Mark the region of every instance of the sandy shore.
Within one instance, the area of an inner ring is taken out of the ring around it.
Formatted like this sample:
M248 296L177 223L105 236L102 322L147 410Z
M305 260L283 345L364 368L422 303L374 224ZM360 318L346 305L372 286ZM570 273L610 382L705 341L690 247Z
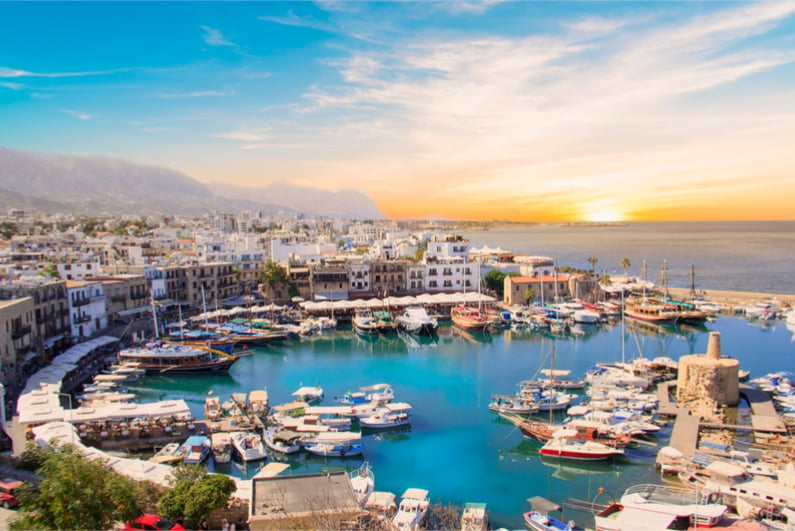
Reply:
M745 305L756 302L777 301L779 307L783 308L795 306L795 295L787 295L766 293L731 291L707 290L704 293L704 299L721 303L726 310L730 311L734 306L741 305ZM690 290L685 288L668 288L672 297L678 299L687 299L690 295Z

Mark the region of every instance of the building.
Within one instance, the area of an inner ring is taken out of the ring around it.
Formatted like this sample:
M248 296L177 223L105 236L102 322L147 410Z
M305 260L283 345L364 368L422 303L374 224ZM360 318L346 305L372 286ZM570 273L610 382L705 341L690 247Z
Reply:
M142 314L151 309L151 298L149 286L144 275L128 274L119 274L111 276L103 276L92 279L101 282L105 296L106 312L108 322L125 320Z
M721 356L720 332L711 332L709 338L706 354L695 354L682 356L679 361L676 400L678 404L682 404L694 414L707 418L712 417L721 407L737 405L740 401L739 388L739 360ZM720 416L711 420L723 421Z
M553 300L556 298L566 298L570 297L569 285L570 275L564 274L559 274L552 276L525 276L521 277L511 276L506 276L504 280L504 287L503 302L507 305L522 305L528 302L526 296L528 288L532 288L533 294L532 301L540 300L545 301Z
M370 279L370 272L371 266L368 260L350 260L347 261L350 281L349 288L349 296L352 298L361 298L373 296L374 292L371 286Z
M268 477L252 479L252 490L248 525L250 530L317 529L343 529L343 522L356 522L358 517L364 513L359 507L348 475L343 470L325 473Z
M310 271L311 292L315 300L344 300L348 299L348 290L350 282L347 264L343 261L324 261L324 263L311 266Z
M66 284L70 321L71 336L73 340L78 341L90 337L108 325L103 283L99 281L81 281L67 280Z
M34 312L34 302L31 296L12 300L0 301L0 381L4 386L9 387L22 383L26 374L26 365L36 357L34 346L35 323Z
M408 262L404 260L374 260L371 264L371 289L375 291L377 297L383 297L400 295L406 292L407 286L406 282Z

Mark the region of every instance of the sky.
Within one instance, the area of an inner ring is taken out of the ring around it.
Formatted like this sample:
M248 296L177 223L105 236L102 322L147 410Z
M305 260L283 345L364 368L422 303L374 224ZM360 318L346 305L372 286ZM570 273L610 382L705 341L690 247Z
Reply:
M531 221L750 220L795 218L795 1L727 2L718 1L594 2L486 1L474 2L141 2L0 2L0 146L34 152L120 157L141 164L170 167L202 181L259 187L276 181L334 190L351 188L366 193L388 218L424 218Z

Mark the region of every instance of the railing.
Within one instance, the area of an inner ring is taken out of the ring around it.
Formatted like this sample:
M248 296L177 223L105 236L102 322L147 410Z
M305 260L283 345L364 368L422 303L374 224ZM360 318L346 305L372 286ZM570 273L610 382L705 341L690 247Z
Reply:
M23 326L16 327L12 330L11 334L12 340L20 339L22 337L30 333L32 329L31 325L21 325Z
M80 298L72 301L72 306L75 307L79 307L87 305L91 302L90 299L86 298Z

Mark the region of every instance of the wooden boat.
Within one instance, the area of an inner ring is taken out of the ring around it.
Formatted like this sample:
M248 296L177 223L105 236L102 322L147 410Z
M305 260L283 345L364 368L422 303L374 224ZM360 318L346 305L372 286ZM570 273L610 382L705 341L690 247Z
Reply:
M529 415L537 412L539 408L532 401L520 396L513 395L493 394L488 407L493 412L513 413L519 415Z
M647 299L639 301L628 301L624 309L624 315L629 318L654 323L676 323L680 317L680 312L675 306L668 304L656 302Z
M388 334L397 332L398 325L394 316L388 311L384 310L374 311L374 316L377 321L378 327L378 332L382 334Z
M467 330L485 331L490 322L487 316L477 308L464 305L459 305L451 309L451 320L456 325Z
M119 352L118 357L120 363L137 363L139 368L143 369L149 374L163 373L176 374L204 372L220 372L227 371L241 356L234 356L218 350L207 347L172 345L161 343L154 343L141 347L126 349Z
M217 464L227 463L231 461L232 453L232 441L229 433L221 432L211 434L211 440L214 462Z
M378 320L370 309L357 309L352 320L352 324L357 333L368 335L378 334L379 330L379 324Z
M632 440L631 435L625 434L618 435L606 430L596 423L575 419L564 425L548 423L536 420L529 419L510 413L500 413L501 416L519 428L525 438L543 444L553 437L556 430L564 427L577 432L570 437L588 441L595 441L611 447L621 448L629 444Z

